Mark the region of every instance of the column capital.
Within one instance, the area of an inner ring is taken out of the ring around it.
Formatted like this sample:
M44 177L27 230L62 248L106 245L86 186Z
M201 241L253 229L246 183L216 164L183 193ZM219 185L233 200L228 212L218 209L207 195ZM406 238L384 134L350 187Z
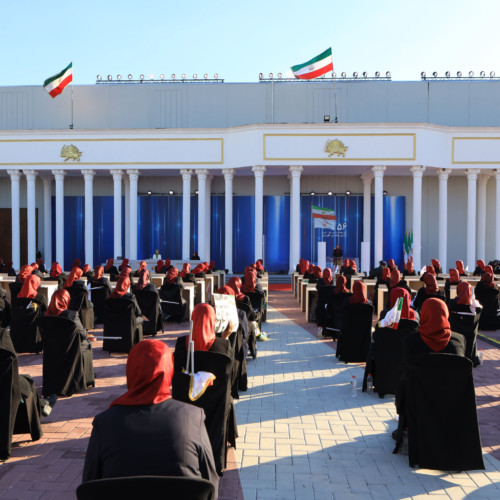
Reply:
M35 181L38 173L36 170L23 170L23 172L27 180L31 181Z
M123 177L123 170L119 169L113 169L109 171L112 176L114 181L121 181Z
M386 166L378 165L372 167L372 172L374 173L374 177L377 178L382 178L386 169Z
M131 169L126 171L129 177L129 178L133 178L137 179L141 172L137 169Z
M491 176L491 172L489 171L483 171L482 173L478 175L478 179L480 183L482 183L486 184L488 180Z
M446 169L442 168L444 169L438 169L437 172L438 177L440 181L447 181L450 173L451 173L451 169Z
M198 178L198 180L206 180L208 173L209 175L209 170L207 169L196 169L195 172Z
M224 177L225 180L232 180L234 176L235 170L236 169L222 169L222 173Z
M7 170L7 172L11 178L11 180L15 180L19 181L22 175L20 170Z
M498 183L499 180L500 182L500 169L497 169L493 171L493 173Z
M181 175L184 181L190 181L191 177L193 173L193 170L187 169L181 169L180 171L180 175Z
M87 181L92 181L94 176L96 175L96 171L94 170L81 170L81 172L86 182Z
M373 173L365 173L360 176L364 183L371 183L374 177Z
M412 172L413 178L422 178L423 174L425 170L425 166L415 165L410 168L411 172Z
M40 175L40 178L43 180L44 184L48 184L50 185L52 181L52 176L49 172L49 174L44 174Z
M294 177L298 178L296 177L300 178L301 174L303 171L303 167L301 166L290 166L289 169L290 174L292 178Z
M65 176L67 172L64 170L52 170L52 174L53 174L56 181L63 181Z
M266 167L264 166L253 166L252 169L256 178L258 177L262 178L264 175L265 170L266 172Z
M481 170L480 169L476 169L472 168L474 169L466 169L467 179L471 181L476 181L479 174L480 174Z

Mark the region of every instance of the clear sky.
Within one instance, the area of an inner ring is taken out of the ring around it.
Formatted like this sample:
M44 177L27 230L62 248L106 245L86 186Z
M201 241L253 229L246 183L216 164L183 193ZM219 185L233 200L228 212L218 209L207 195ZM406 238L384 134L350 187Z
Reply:
M455 74L460 69L464 74L495 71L500 77L500 0L343 0L278 0L228 1L114 0L65 0L51 4L34 0L2 1L0 26L1 44L0 86L17 85L41 85L46 78L60 71L72 60L75 85L94 84L97 75L156 75L217 73L228 82L257 82L259 72L288 74L291 65L302 63L332 46L335 72L367 71L372 77L376 71L391 71L393 80L419 80L421 71L443 73L448 70Z

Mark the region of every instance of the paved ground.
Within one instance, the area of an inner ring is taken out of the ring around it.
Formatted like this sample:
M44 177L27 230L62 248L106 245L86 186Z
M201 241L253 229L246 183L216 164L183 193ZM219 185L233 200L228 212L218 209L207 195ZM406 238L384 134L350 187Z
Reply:
M498 377L500 366L500 350L480 341L485 353L486 363L474 371L486 470L464 474L409 469L407 457L392 454L393 442L389 433L395 426L393 398L381 400L376 395L359 393L352 399L349 384L352 374L361 379L364 365L338 363L334 357L333 342L315 340L316 326L305 323L303 312L299 313L291 292L275 291L270 294L271 308L265 328L271 340L260 344L257 361L248 360L249 389L235 405L240 435L236 451L229 456L229 469L222 478L219 498L223 500L273 498L299 499L364 498L408 498L431 494L447 498L500 498L500 396ZM94 352L94 363L98 378L96 388L87 393L60 400L49 418L43 420L44 437L34 444L24 435L16 436L11 459L0 466L0 499L75 499L75 490L80 481L86 447L94 415L107 408L110 402L125 391L125 356L104 354L96 341ZM21 372L30 373L41 387L41 356L20 355ZM159 337L172 346L178 335L186 333L187 324L169 326L168 332Z

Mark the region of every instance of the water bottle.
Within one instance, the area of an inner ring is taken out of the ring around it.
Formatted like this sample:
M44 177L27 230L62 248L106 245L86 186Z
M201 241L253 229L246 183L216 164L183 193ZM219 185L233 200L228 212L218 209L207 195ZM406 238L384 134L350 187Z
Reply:
M479 349L478 357L479 359L479 364L482 365L483 365L484 357L483 349Z
M369 373L367 377L367 392L373 392L373 377L371 373Z
M356 393L356 378L353 374L351 381L351 397L355 398L357 394Z

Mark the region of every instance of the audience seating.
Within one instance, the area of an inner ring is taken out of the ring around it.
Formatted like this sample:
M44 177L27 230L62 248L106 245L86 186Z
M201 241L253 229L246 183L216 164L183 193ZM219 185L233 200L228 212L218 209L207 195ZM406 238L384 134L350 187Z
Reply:
M137 324L135 303L130 299L118 298L110 298L106 300L104 311L103 337L120 337L120 340L103 338L103 350L110 352L128 352L135 344L143 339L142 324Z
M143 328L143 335L149 335L156 336L158 330L163 331L163 317L159 314L160 309L159 304L160 299L157 292L150 290L137 290L133 292L135 295L143 316L147 317L148 321L145 320L142 326Z
M41 338L38 326L39 319L46 310L42 302L36 299L24 298L18 298L12 303L11 316L11 324L10 333L16 353L40 353L41 349Z

